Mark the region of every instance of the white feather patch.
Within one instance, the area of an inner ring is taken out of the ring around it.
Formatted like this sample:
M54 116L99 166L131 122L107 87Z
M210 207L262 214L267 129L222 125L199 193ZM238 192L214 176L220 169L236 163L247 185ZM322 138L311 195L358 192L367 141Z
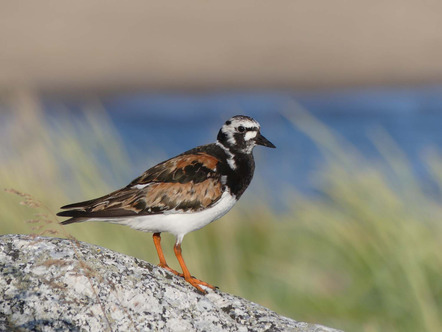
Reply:
M228 164L232 170L235 170L236 168L236 164L234 159L234 155L223 145L219 142L217 140L216 145L217 145L223 149L226 153L228 157L227 160Z
M152 184L150 183L146 183L148 184L139 184L132 186L132 188L137 189L142 189Z
M256 137L257 135L257 131L250 131L246 132L246 133L244 137L245 140L248 141Z
M228 164L232 170L235 170L236 168L236 164L234 159L232 158L234 157L227 159Z

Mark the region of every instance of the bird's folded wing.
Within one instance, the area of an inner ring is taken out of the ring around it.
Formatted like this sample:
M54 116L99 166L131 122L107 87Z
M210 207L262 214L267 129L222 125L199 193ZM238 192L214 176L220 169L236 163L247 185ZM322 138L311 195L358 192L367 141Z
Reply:
M220 199L223 191L223 186L220 175L215 171L219 159L204 153L195 153L177 156L149 169L142 175L133 181L126 187L99 198L88 201L67 205L61 208L70 210L61 212L57 215L77 218L108 218L174 212L181 212L200 211L212 205Z

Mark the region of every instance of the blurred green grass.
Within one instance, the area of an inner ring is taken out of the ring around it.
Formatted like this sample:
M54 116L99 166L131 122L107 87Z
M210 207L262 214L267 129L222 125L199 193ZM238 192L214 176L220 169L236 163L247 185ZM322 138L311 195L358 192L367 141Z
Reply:
M382 130L374 134L373 138L385 160L381 163L367 160L353 147L302 110L288 112L289 119L316 142L327 160L321 171L312 175L321 195L312 197L292 190L287 199L291 209L283 214L278 213L261 201L239 203L227 216L199 231L186 235L183 245L184 256L193 275L219 286L223 290L252 300L297 320L318 323L350 331L442 331L442 247L441 203L423 191L404 157ZM59 206L70 202L92 198L114 189L109 183L127 183L132 179L124 149L104 111L97 104L85 111L87 122L79 126L60 120L49 127L36 105L17 111L3 136L0 170L0 182L4 188L12 188L30 194L45 206L42 212L54 221ZM134 231L126 227L102 223L82 223L63 228L78 239L99 245L155 263L157 258L150 234ZM29 219L35 219L35 210L19 205L20 198L1 190L0 195L1 233L39 233L46 228L34 229L40 225L25 223ZM442 189L442 159L435 153L426 158L437 185ZM163 246L170 266L179 269L173 254L173 237L165 234ZM43 227L55 229L60 237L64 234L61 226L54 223Z

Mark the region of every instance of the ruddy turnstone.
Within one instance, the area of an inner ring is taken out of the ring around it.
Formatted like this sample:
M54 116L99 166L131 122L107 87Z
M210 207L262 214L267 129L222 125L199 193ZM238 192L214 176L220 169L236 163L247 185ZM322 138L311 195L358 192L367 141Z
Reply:
M201 286L215 289L213 286L191 276L182 257L181 244L184 236L188 233L199 229L226 214L238 200L251 182L254 172L255 165L252 153L254 146L259 145L276 148L271 142L261 135L259 123L250 117L239 115L228 119L219 131L216 143L200 146L165 161L149 169L125 187L102 197L61 207L67 211L58 212L57 216L72 217L62 222L63 225L86 221L103 221L130 226L135 229L153 233L153 239L160 261L159 265L184 279L203 293L206 293ZM162 232L169 232L176 236L174 251L183 272L182 274L172 269L167 265L160 242Z

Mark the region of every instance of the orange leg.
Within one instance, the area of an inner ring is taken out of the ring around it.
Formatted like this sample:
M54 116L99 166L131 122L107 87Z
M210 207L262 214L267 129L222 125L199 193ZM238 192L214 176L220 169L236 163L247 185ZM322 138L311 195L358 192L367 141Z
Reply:
M153 239L157 252L160 262L158 266L163 268L175 274L176 275L181 276L183 275L174 270L167 265L163 251L161 245L161 238L160 233L154 233L153 235Z
M175 244L174 249L175 254L181 267L183 271L183 275L184 279L201 292L205 294L206 292L200 286L200 285L208 287L212 289L215 289L215 287L207 283L195 278L191 276L182 256L181 245L181 244L177 243L179 244Z

